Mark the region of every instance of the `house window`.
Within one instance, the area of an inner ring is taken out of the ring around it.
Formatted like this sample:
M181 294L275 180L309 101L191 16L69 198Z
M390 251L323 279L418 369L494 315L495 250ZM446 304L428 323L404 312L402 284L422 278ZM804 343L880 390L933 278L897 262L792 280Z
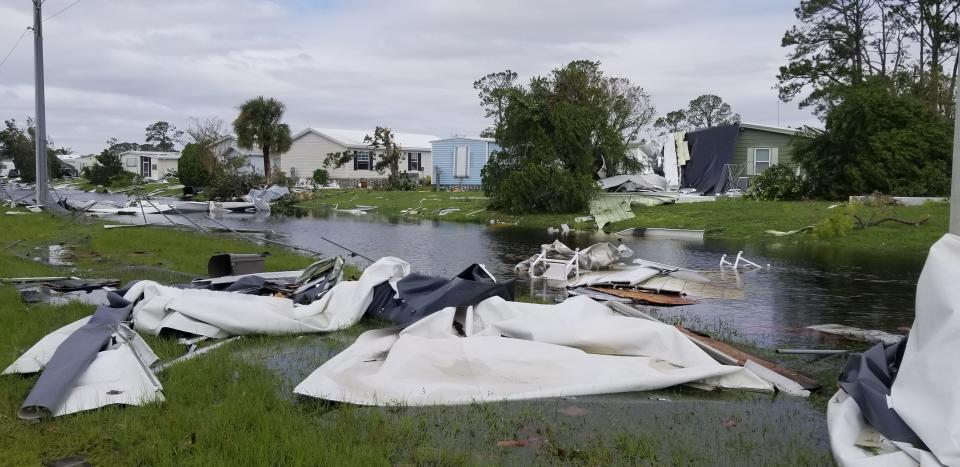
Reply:
M422 171L422 153L407 153L408 165L408 171Z
M371 170L370 163L370 158L369 153L365 152L356 152L354 158L354 170Z
M455 147L454 168L454 178L465 178L469 176L469 147L465 145Z
M771 163L771 148L756 148L754 152L754 174L760 174L770 167Z
M126 166L129 167L136 167L137 165L137 159L135 158L127 158L126 161Z

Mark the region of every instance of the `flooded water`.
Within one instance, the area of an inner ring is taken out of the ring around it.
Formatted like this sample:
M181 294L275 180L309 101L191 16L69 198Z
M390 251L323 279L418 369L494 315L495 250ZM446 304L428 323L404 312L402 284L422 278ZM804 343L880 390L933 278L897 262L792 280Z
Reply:
M803 329L809 325L832 323L896 332L912 323L916 282L923 264L923 255L878 254L867 250L853 251L784 242L750 243L715 240L693 241L623 237L577 231L564 236L541 229L525 229L512 226L452 223L400 217L386 217L373 213L361 215L326 210L298 211L295 215L222 214L215 217L219 222L236 229L270 230L290 236L283 241L329 254L347 254L327 239L374 259L392 255L409 261L418 272L446 276L453 275L472 263L483 263L499 278L514 278L513 265L539 252L539 245L559 239L571 247L583 247L599 241L622 242L634 250L636 257L701 271L724 284L743 288L743 299L706 299L694 305L657 311L660 316L681 320L693 328L731 330L739 336L766 346L806 345L819 342L822 336ZM764 266L762 270L742 269L737 273L720 271L719 262L723 254L735 256L740 249L752 261ZM70 196L74 200L101 199L125 201L123 196L77 193ZM198 213L189 216L203 225L215 225ZM167 223L161 215L146 215L150 223ZM140 216L117 218L126 222L143 222ZM527 282L519 282L518 293L529 287ZM351 260L363 264L366 260L356 257ZM184 223L177 215L169 218Z

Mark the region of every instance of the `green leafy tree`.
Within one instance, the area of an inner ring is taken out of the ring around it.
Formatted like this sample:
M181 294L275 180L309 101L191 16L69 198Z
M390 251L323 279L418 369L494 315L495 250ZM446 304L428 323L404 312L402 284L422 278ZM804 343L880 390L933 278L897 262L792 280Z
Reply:
M146 133L145 140L152 149L141 149L144 150L152 150L168 152L174 150L177 143L179 143L184 132L178 129L173 125L164 121L159 121L145 128Z
M187 186L198 187L204 187L208 185L211 175L203 165L204 147L196 143L187 143L181 152L181 155L178 161L178 177L181 183Z
M733 112L731 106L725 102L718 96L710 94L705 94L694 99L689 102L688 108L685 112L686 119L689 126L695 128L707 128L722 125L726 125L740 122L740 115Z
M891 83L886 79L875 77L867 80L861 85L847 90L839 103L830 109L826 116L825 131L796 143L793 157L806 173L815 195L825 198L836 199L878 191L889 195L910 196L935 196L948 194L951 156L952 123L928 106L923 99L909 95L898 94Z
M801 107L813 106L818 113L824 113L846 86L859 85L870 71L869 66L872 60L868 43L871 27L879 17L873 7L877 0L802 0L794 12L799 24L786 32L781 43L783 47L791 49L787 57L788 63L780 68L778 76L778 85L780 96L785 101L791 100L806 90L810 93L799 102Z
M652 122L655 110L648 94L625 79L605 76L598 62L574 61L544 77L533 77L527 86L513 86L504 91L504 104L499 122L495 127L495 137L502 149L483 168L484 189L494 207L515 213L536 212L571 212L585 210L596 189L595 180L598 170L605 175L617 172L635 161L628 156L627 144L636 140L640 131Z
M141 150L142 145L138 143L128 142L120 142L115 137L107 141L108 147L110 150L118 155L124 152Z
M658 118L655 123L655 127L663 133L674 133L682 131L686 131L690 129L685 111L683 110L675 110L677 111L672 111L663 116Z
M849 87L858 87L871 77L882 77L892 82L899 93L910 93L918 97L943 116L953 117L953 99L959 62L960 27L957 20L960 10L960 3L955 0L801 0L795 11L798 24L785 33L781 45L788 49L787 63L780 67L777 86L782 100L789 101L800 96L800 107L812 107L817 115L823 117L830 108L838 103Z
M19 127L13 118L4 122L4 127L0 132L0 158L12 159L16 168L20 174L20 178L27 183L35 183L36 163L35 131L32 119L28 118L24 129ZM61 170L61 161L57 158L58 150L51 147L48 140L47 156L48 162L48 172L53 179L59 177Z
M902 11L904 21L910 29L910 37L917 42L916 81L914 88L915 94L922 97L931 107L944 115L952 116L954 103L953 98L956 82L958 61L957 48L960 41L960 28L957 21L958 11L960 4L957 0L904 0ZM947 72L947 66L952 66L952 72Z
M266 99L261 96L244 102L240 107L240 113L233 123L233 127L238 139L238 145L243 148L250 149L255 147L261 149L264 161L264 172L268 180L271 174L271 153L282 153L288 151L292 143L290 130L288 125L282 121L285 108L284 104L274 98Z
M501 121L510 91L516 88L517 73L509 70L489 74L474 82L473 86L478 92L481 106L485 112L485 117L493 120L493 125L482 132L481 136L488 137L492 137L495 133L495 129L500 126Z

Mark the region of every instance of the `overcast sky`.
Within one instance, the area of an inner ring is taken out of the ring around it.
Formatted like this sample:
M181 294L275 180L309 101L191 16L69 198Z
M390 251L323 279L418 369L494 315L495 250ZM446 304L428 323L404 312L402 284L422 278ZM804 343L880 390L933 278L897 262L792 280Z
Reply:
M44 24L48 133L57 145L71 146L76 153L100 152L109 137L142 143L145 126L162 119L184 128L192 117L218 117L230 123L241 101L259 95L278 98L287 105L287 120L294 133L308 126L369 130L381 124L398 131L437 135L476 134L487 126L471 83L487 73L511 68L525 80L576 59L600 60L607 74L626 77L651 93L659 114L685 106L690 99L705 92L721 95L746 122L777 125L788 126L815 123L815 118L792 103L779 104L773 87L778 66L784 63L784 51L779 45L783 32L794 23L792 11L798 0L538 0L319 0L260 1L250 0L83 0ZM32 36L28 33L0 71L0 119L16 118L21 121L34 113ZM30 0L0 0L0 59L32 21ZM75 0L45 0L45 18Z

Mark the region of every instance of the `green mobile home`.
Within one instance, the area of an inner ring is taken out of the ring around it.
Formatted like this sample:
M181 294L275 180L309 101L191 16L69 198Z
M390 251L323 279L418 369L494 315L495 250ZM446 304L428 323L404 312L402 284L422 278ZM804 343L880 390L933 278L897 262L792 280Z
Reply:
M742 167L744 176L752 176L757 175L773 165L785 164L795 167L792 160L793 144L798 138L805 138L800 130L792 128L784 128L744 123L740 123L740 134L737 139L731 163Z

